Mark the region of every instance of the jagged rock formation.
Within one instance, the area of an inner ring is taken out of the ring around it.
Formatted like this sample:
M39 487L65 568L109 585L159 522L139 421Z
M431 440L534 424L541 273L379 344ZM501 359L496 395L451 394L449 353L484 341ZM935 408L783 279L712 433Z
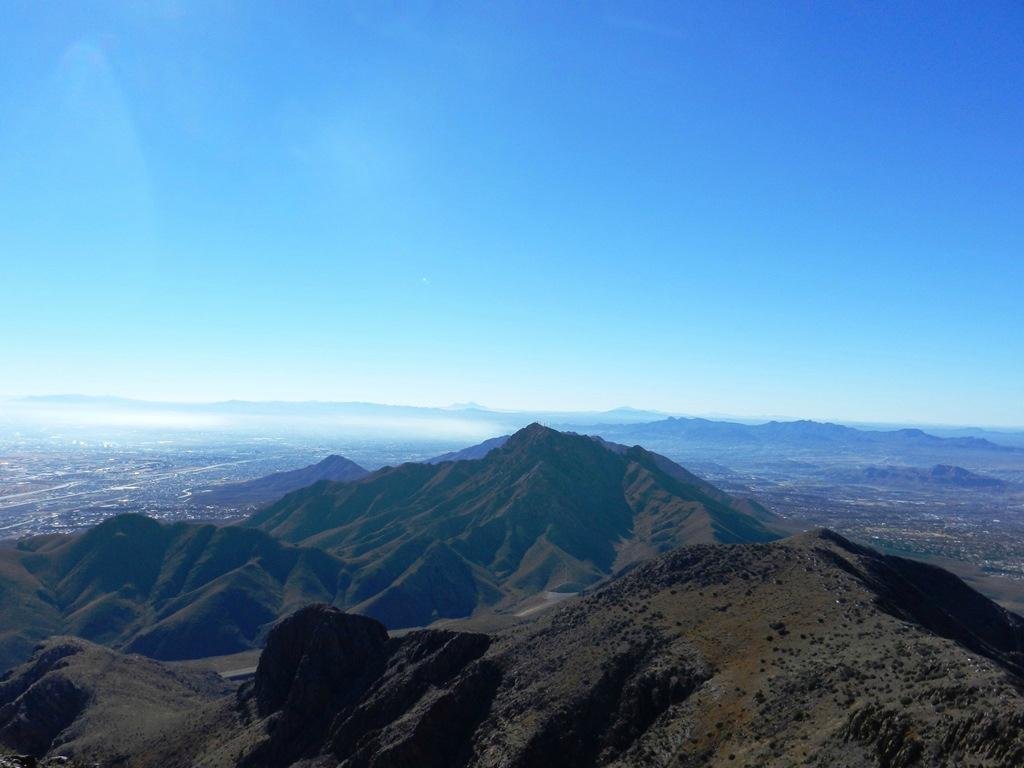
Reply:
M285 620L271 635L253 683L239 694L241 707L262 720L268 737L257 742L241 763L246 766L288 765L297 760L327 753L347 766L401 763L426 766L449 766L465 751L467 740L497 677L490 664L474 664L487 649L491 639L483 634L426 630L391 639L382 625L372 619L347 614L324 606L312 606Z

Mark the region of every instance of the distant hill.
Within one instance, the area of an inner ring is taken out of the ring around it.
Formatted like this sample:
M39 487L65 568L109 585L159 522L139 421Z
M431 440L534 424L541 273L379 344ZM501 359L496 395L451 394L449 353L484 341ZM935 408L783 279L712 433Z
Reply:
M973 437L985 439L996 444L1024 448L1024 430L998 429L987 429L968 427L929 427L927 431L933 434L943 437Z
M291 543L326 549L344 561L353 573L343 603L392 627L425 625L438 618L467 616L482 605L508 607L538 593L579 591L658 553L685 543L766 541L777 537L771 514L752 502L733 499L665 458L636 447L611 446L589 437L560 432L535 424L521 430L480 460L389 466L351 484L320 483L294 493L254 514L246 523Z
M358 479L368 474L367 470L347 458L336 455L330 455L318 463L294 470L278 472L248 481L228 483L194 493L193 501L199 505L238 506L258 505L276 500L288 493L324 480L345 482Z
M448 461L475 460L483 458L493 450L502 446L508 441L510 435L503 435L486 440L479 444L475 445L456 451L449 452L426 460L426 463L433 464L437 464Z
M0 741L40 756L58 754L103 765L162 766L307 766L463 768L645 768L649 766L791 768L798 765L886 768L982 766L1012 768L1024 764L1024 620L987 600L946 571L862 548L829 531L819 530L770 544L684 547L654 559L584 598L492 634L432 629L391 636L379 622L321 605L305 607L272 628L253 680L217 700L198 682L147 661L92 649L64 658L46 646L0 686ZM29 743L22 728L5 725L27 712L65 716L65 731L48 743L48 729ZM101 663L112 670L112 680L95 674Z
M259 531L247 528L184 524L164 525L142 515L122 515L108 520L80 535L36 537L0 549L0 670L25 657L36 642L52 634L68 634L161 659L182 659L228 654L258 646L269 623L304 604L315 601L334 602L344 565L319 549L304 549L284 544Z
M936 465L930 468L894 466L871 466L845 473L841 477L849 482L887 486L939 486L969 489L1002 490L1008 487L1008 483L1000 479L977 474L961 467L946 465Z

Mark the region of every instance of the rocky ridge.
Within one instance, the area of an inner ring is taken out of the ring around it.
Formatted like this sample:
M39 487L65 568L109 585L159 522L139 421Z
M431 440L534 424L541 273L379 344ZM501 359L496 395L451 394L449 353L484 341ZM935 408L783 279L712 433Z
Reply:
M803 765L825 768L1006 767L1024 765L1024 682L1020 667L1024 620L995 605L942 570L877 553L827 531L817 531L774 543L750 545L700 545L676 549L587 596L491 635L447 630L423 630L392 638L378 622L319 605L302 610L274 627L253 681L155 738L126 760L130 765L389 767L413 765L512 768L618 766L786 768Z

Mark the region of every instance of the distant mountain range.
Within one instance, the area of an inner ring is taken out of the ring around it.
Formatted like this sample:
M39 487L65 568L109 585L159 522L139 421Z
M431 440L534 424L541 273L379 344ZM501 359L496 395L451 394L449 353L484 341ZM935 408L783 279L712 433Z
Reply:
M897 456L912 459L919 456L950 455L1016 454L1023 451L974 436L939 437L916 429L882 430L861 429L835 424L810 421L776 422L755 425L699 419L670 418L648 423L591 425L588 429L595 435L624 442L657 446L668 454L692 456L707 465L707 457L767 457L773 461L810 456L829 459L843 459L852 457ZM228 484L195 494L194 500L201 504L224 505L257 505L276 500L285 494L323 479L342 481L358 479L367 471L341 456L332 456L318 464L241 483ZM948 464L937 464L929 470L889 465L841 471L842 479L849 482L915 483L967 488L1005 488L1006 482ZM510 435L500 435L476 444L427 459L425 463L481 459L506 443ZM607 445L621 447L621 442Z
M336 455L330 455L318 463L294 470L278 472L248 481L223 484L194 493L192 501L201 505L232 506L248 506L259 505L276 500L288 493L324 480L344 482L358 479L368 474L367 470L347 458Z
M681 461L717 461L730 466L740 464L751 466L788 459L831 461L855 459L860 461L895 460L911 465L969 463L1011 459L1018 463L1024 455L1024 449L998 444L984 438L971 436L941 437L917 429L871 430L813 421L771 422L760 424L748 424L692 418L668 418L644 424L597 424L580 427L582 431L622 443L637 443Z
M25 656L34 643L50 634L69 634L165 660L227 654L260 645L271 622L306 603L322 601L370 615L393 627L421 626L441 618L467 617L481 610L506 610L550 592L576 593L661 552L685 543L766 541L778 537L773 516L754 502L734 499L661 456L535 425L521 430L481 460L391 466L347 482L318 481L257 512L242 526L162 525L141 515L119 515L77 536L43 536L0 547L0 667ZM336 469L361 475L359 468L339 457L294 473L282 473L245 486L247 494Z
M0 401L0 424L18 428L91 430L109 436L113 430L120 434L157 431L163 434L201 431L205 434L298 436L326 438L355 438L368 440L443 441L479 440L491 435L511 432L536 421L554 425L643 422L663 418L667 414L622 407L605 411L511 411L489 410L471 403L445 407L418 407L355 402L303 401L230 401L207 403L157 402L108 397L59 395L31 397Z
M625 434L652 438L668 436L710 443L737 445L752 444L766 447L782 445L800 448L826 446L831 448L870 445L917 445L992 450L1006 449L986 439L972 436L938 438L919 429L908 428L893 430L864 430L838 424L804 420L784 422L774 421L762 424L749 424L693 418L670 418L649 423L626 425L595 425L595 433Z
M781 768L806 765L858 768L973 765L1011 768L1024 763L1024 667L1024 620L990 602L941 569L876 553L825 530L765 545L691 545L660 556L581 600L492 634L434 628L392 637L378 621L320 605L305 607L273 627L252 681L231 692L201 672L121 655L79 640L53 639L0 684L0 742L34 757L62 755L79 765L184 766L307 766L463 768L639 768L647 766Z
M78 415L88 415L88 423L102 423L104 413L114 417L110 424L131 425L135 413L140 427L146 429L147 417L154 414L175 415L179 420L159 419L154 428L172 432L180 422L184 429L193 415L204 431L225 432L337 435L417 439L428 436L444 440L475 439L512 432L532 422L604 436L609 439L647 445L646 438L699 440L706 444L783 445L801 447L879 444L926 445L940 437L964 441L938 445L975 449L1009 446L1024 449L1024 430L989 430L970 427L937 427L925 429L873 429L806 420L758 422L743 420L673 417L659 411L622 407L604 411L501 411L466 402L446 407L400 406L358 402L229 401L210 403L175 403L74 395L23 397L0 402L0 421L57 420L63 424L75 424Z

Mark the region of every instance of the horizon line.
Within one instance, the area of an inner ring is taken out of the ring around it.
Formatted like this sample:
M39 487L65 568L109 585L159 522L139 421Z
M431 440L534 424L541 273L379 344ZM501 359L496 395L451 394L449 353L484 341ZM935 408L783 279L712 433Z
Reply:
M711 421L731 421L760 423L807 421L857 427L933 428L948 429L972 429L1011 433L1024 432L1024 425L932 422L922 421L895 421L836 418L813 418L789 415L745 415L717 412L699 414L623 405L607 408L578 409L540 408L498 408L482 405L473 401L443 405L433 405L377 402L365 400L283 399L249 399L239 398L190 400L150 399L117 395L90 395L64 392L44 394L0 395L0 402L58 401L63 400L100 401L167 406L212 406L232 404L344 405L458 412L478 412L501 415L554 414L609 414L626 411L656 415L665 418L703 419Z

